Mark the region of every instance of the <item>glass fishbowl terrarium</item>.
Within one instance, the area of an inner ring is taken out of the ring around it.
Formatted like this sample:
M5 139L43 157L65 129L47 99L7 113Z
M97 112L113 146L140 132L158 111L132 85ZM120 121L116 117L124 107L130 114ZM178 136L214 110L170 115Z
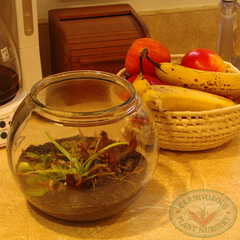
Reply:
M18 108L14 116L9 132L7 147L9 166L26 199L39 209L52 216L65 220L85 222L103 219L114 215L128 206L136 200L147 186L155 169L158 157L157 134L152 116L129 82L113 74L97 71L83 70L56 74L45 78L34 85L31 91Z

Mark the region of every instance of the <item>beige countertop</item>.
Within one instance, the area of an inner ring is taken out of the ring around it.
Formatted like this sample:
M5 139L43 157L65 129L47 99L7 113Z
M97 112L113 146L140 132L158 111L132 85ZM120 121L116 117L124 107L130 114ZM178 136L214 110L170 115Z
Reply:
M160 150L159 160L158 165L152 180L145 191L138 200L118 215L104 221L89 223L83 223L69 222L56 219L43 213L27 202L20 191L9 170L6 155L6 149L1 147L0 152L1 163L0 188L1 192L0 205L0 240L13 240L11 239L22 240L61 240L84 239L88 240L99 239L142 240L157 239L166 240L179 239L183 240L194 239L199 239L200 232L205 231L207 239L230 240L240 239L240 220L237 216L237 211L240 211L239 190L240 192L240 137L237 137L223 146L216 149L198 152L177 152L164 150ZM192 190L196 197L202 196L201 204L195 199L192 203L189 197L183 195ZM207 222L214 209L220 202L224 204L221 212L218 207L216 216L211 221ZM202 218L200 221L200 214L196 222L191 218L189 209L195 212L195 215L202 213ZM187 219L182 208L174 209L182 204L186 206L188 210ZM220 193L217 198L211 198L211 204L207 202L214 193ZM202 189L209 190L204 201ZM227 226L228 220L233 222L230 227ZM193 231L187 233L184 229ZM211 237L213 233L218 237ZM222 234L221 230L227 227ZM175 227L177 223L180 228ZM178 198L179 202L175 202ZM224 209L226 207L228 211Z

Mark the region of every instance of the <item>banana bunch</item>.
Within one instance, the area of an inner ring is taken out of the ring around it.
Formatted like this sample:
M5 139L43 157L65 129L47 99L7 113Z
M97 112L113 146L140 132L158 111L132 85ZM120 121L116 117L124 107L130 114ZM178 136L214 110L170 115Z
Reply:
M213 94L191 89L176 86L162 85L152 85L143 92L142 97L143 101L146 103L149 108L161 111L169 110L170 111L199 111L217 109L237 105L229 99Z
M194 69L171 63L164 62L159 64L150 59L146 50L144 57L146 58L155 66L157 75L161 80L170 85L178 86L193 89L211 93L216 94L222 96L231 96L235 97L240 96L240 73L214 72L198 70Z

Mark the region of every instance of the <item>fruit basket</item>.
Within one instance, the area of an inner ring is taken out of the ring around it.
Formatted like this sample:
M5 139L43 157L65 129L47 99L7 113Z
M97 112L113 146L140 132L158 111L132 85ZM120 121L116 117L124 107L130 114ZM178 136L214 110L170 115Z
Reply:
M240 133L240 104L235 106L215 110L201 111L167 111L161 112L156 110L152 110L153 116L154 116L158 132L159 147L165 149L180 151L194 151L212 149L220 146L230 141ZM183 56L183 54L175 54L171 56L171 61L179 65ZM227 72L240 72L240 71L231 64L225 61ZM117 75L127 78L128 76L125 69L121 69Z

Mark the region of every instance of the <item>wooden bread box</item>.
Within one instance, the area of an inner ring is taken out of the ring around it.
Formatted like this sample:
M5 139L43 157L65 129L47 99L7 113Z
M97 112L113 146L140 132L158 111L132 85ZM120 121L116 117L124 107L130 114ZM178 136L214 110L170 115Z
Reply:
M115 74L124 67L124 63L127 51L135 39L143 37L150 37L148 28L144 22L132 7L127 4L119 4L115 5L110 5L89 7L58 9L49 10L50 52L51 50L51 65L52 73L55 73L74 70L96 70L110 72Z

